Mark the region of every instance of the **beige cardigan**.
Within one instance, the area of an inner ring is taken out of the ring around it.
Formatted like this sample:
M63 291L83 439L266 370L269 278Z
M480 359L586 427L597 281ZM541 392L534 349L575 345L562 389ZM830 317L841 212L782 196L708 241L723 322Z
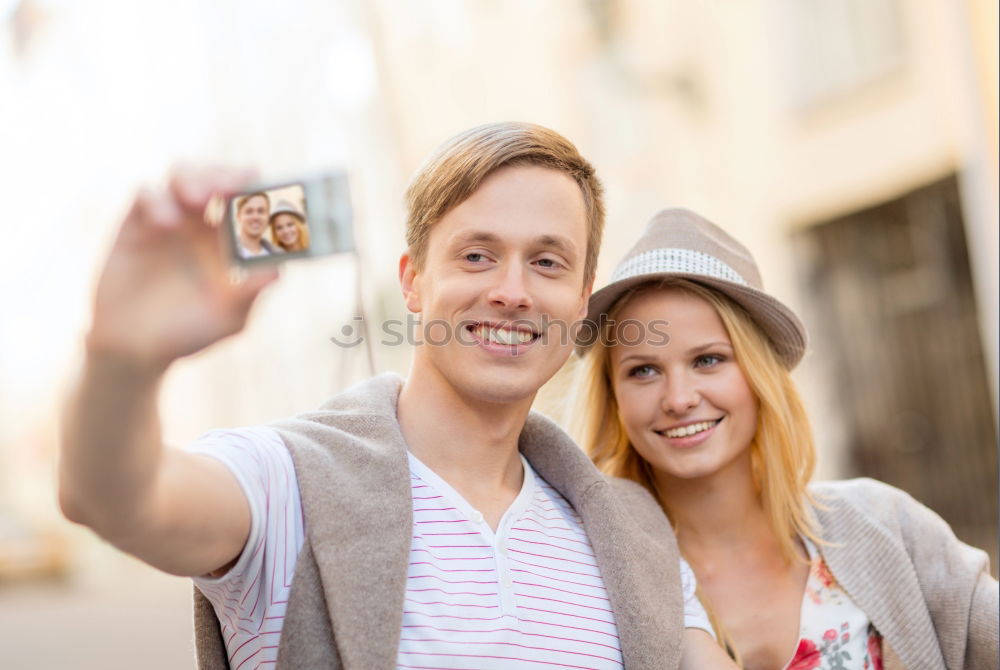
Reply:
M813 484L810 488L819 504L814 510L824 544L819 548L832 574L880 632L887 648L885 670L902 667L912 670L996 670L998 666L998 621L1000 614L1000 587L989 574L988 555L959 541L941 518L901 490L868 478Z
M395 375L380 375L338 395L320 409L274 425L292 454L302 499L306 536L297 562L279 646L278 667L314 670L333 668L375 670L395 668L412 529L412 505L406 448L395 413L401 380ZM614 612L626 669L669 670L678 667L683 629L683 608L677 545L670 526L655 500L637 483L603 478L573 441L550 420L532 412L520 436L519 447L537 473L567 499L581 517L596 556ZM196 589L195 628L199 668L215 670L229 667L217 619L210 603Z

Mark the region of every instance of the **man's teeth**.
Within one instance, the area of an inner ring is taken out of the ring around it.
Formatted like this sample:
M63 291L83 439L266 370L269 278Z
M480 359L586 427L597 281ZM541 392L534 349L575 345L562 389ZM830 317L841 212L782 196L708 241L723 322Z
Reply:
M686 437L709 429L715 426L717 422L715 421L706 421L668 430L663 433L666 437L673 438Z
M482 339L494 343L506 345L511 345L522 344L530 342L534 337L531 332L520 330L512 330L500 328L493 328L482 325L475 327L474 332Z

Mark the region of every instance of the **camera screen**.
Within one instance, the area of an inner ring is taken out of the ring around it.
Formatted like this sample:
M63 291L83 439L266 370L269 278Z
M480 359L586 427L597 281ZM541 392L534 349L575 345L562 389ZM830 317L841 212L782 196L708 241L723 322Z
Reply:
M233 199L230 221L236 243L236 253L241 259L305 251L311 246L305 194L300 183L287 186L244 194Z
M231 198L227 204L225 221L228 225L234 261L244 265L261 262L279 262L296 257L315 256L354 250L351 226L351 212L346 175L336 173L295 182L256 188Z

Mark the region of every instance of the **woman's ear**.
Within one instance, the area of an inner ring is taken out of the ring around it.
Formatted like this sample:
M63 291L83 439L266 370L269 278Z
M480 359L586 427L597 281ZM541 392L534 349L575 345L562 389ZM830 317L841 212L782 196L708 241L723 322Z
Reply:
M400 285L407 309L412 313L420 313L422 309L419 288L419 276L416 263L410 250L406 250L401 256L399 260L398 272Z

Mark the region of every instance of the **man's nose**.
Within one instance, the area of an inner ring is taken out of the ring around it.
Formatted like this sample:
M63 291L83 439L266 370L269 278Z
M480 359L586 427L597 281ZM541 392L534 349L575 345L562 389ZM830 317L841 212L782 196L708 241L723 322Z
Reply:
M534 304L528 289L525 269L520 262L511 262L501 267L496 275L496 280L489 290L488 299L491 304L499 308L515 310L527 310Z

